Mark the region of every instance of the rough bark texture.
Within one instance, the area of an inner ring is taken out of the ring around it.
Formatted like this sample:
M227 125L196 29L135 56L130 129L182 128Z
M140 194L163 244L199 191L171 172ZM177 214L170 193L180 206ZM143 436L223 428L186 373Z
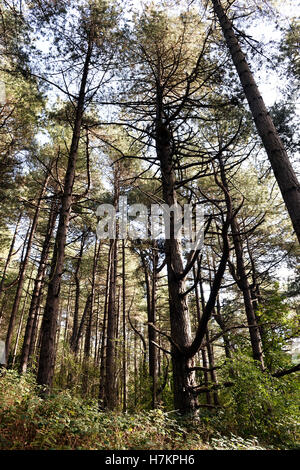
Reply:
M38 270L35 281L28 315L22 349L20 363L20 373L26 373L29 357L30 347L34 325L37 317L41 291L44 281L47 260L49 255L50 243L52 236L58 211L58 206L57 201L54 200L51 206L50 213L42 250L40 258Z
M42 186L34 214L30 231L27 243L26 252L22 263L21 264L17 288L14 301L9 323L6 339L6 359L8 359L14 327L17 314L22 294L23 287L25 279L25 275L27 266L29 259L33 241L37 226L40 210L42 200L49 178L47 174L44 180Z
M116 380L115 357L115 347L117 324L116 286L116 279L117 257L117 240L111 240L112 248L112 261L110 273L110 280L108 297L107 316L107 334L106 347L105 368L104 391L104 407L110 409L114 409L116 405Z
M118 322L118 308L116 294L117 273L118 259L118 224L116 224L116 238L111 240L111 253L112 259L110 273L110 277L108 297L107 316L107 337L106 348L105 369L104 392L104 406L109 409L114 409L117 404L116 371L116 349L115 344L117 336ZM119 170L116 164L114 170L114 199L113 204L116 209L118 205L120 193L119 180Z
M253 358L259 362L263 371L265 367L264 363L262 343L259 328L257 324L255 313L252 303L250 287L247 276L245 265L243 249L243 242L241 237L236 215L233 215L230 222L233 242L236 259L236 273L232 273L239 288L242 292L249 331L251 343ZM227 180L223 163L220 156L219 160L221 180L229 198L230 198L229 190Z
M22 215L22 213L20 213L15 228L13 237L11 241L9 250L8 254L3 271L2 276L0 283L0 298L2 294L6 289L4 285L5 280L6 276L6 272L8 268L13 252L14 247L19 225Z
M157 397L158 375L158 363L157 359L158 353L157 347L153 344L157 342L157 335L155 329L150 327L148 334L149 334L149 369L150 375L152 379L152 407L156 409L157 403ZM150 316L148 321L155 325L156 321L156 317L157 279L157 271L158 257L156 247L154 247L152 259L152 264L153 268L152 275L152 282L151 303Z
M245 310L249 327L253 358L260 362L262 370L264 368L264 364L262 344L259 327L257 324L255 313L252 302L250 288L245 267L242 242L239 232L238 223L234 217L231 223L233 241L236 258L236 271L238 276L237 281L238 286L242 292L244 301Z
M123 340L122 356L123 364L123 412L126 412L127 408L127 370L126 345L127 338L126 331L126 283L125 260L125 242L123 238L122 243L122 318Z
M174 227L174 219L171 211L170 229L170 238L165 240L165 250L168 278L171 336L173 340L172 351L173 376L174 388L174 407L182 413L194 413L197 407L197 398L191 391L195 384L195 373L188 370L193 364L192 357L187 358L183 352L191 345L192 340L190 320L186 297L182 295L185 291L185 278L181 279L179 275L184 270L180 244L179 240L175 238L172 228ZM160 163L162 179L163 198L165 203L170 207L177 205L177 200L175 188L175 178L173 167L171 148L171 137L169 131L162 121L159 119L156 127L156 150Z
M65 246L71 211L73 187L75 178L75 171L79 142L81 131L81 126L84 110L86 82L87 82L88 72L92 51L92 47L93 41L91 32L84 64L75 117L72 140L69 155L67 169L64 182L64 188L54 249L51 266L51 269L46 302L42 325L42 334L38 373L37 378L38 384L46 385L46 393L51 388L53 377L55 362L55 341L58 315L61 280L65 255Z
M82 391L84 396L88 391L88 385L89 377L88 373L89 369L89 360L91 348L91 343L93 320L94 307L95 295L95 289L96 273L100 250L101 246L96 237L95 243L93 261L93 266L92 277L90 298L90 302L87 323L85 339L84 348L83 372Z
M112 259L112 245L111 243L109 248L107 264L106 281L105 293L104 308L103 318L102 333L100 352L100 380L98 400L99 400L99 409L103 408L104 400L105 371L105 360L107 337L106 339L107 333L106 335L107 329L107 315L108 301L108 297L110 278L110 274Z
M300 185L296 175L290 162L289 158L263 100L255 81L253 75L242 51L231 22L227 16L221 4L220 0L212 0L213 7L218 18L229 50L236 69L256 125L257 130L261 138L288 211L297 237L300 243Z
M157 404L157 393L158 371L158 350L154 343L157 343L157 333L153 326L156 322L156 300L157 278L157 267L158 257L156 249L152 247L152 280L151 277L150 261L148 264L143 252L141 252L141 256L144 272L146 289L147 307L148 333L148 342L149 364L149 375L151 379L152 404L152 408L156 408Z
M78 334L79 324L79 309L80 287L80 282L79 273L85 242L86 237L86 233L84 231L81 238L80 248L78 256L75 270L74 274L75 286L76 286L75 291L75 302L74 309L73 322L72 333L70 341L70 346L73 351L75 351L75 347Z

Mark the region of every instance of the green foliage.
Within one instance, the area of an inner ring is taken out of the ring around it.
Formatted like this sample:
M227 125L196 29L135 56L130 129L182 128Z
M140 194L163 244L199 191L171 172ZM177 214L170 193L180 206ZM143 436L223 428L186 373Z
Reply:
M235 434L247 439L257 437L261 442L265 442L278 447L296 447L300 421L299 406L299 381L295 380L295 376L289 376L278 378L273 377L268 371L262 372L252 359L237 353L222 371L225 377L231 376L235 385L225 390L221 397L224 407L209 421L212 427L219 430L223 434Z
M260 444L256 438L243 439L242 437L238 437L233 434L230 435L230 437L223 436L217 433L217 437L211 438L211 444L214 450L266 450Z
M187 449L191 448L200 449L209 447L202 442L200 435L195 433L191 436L187 436L187 431L182 427L179 420L160 410L130 414L124 414L108 412L99 412L97 402L92 400L88 401L72 396L69 391L60 392L44 400L38 396L38 389L31 376L21 377L14 371L7 371L0 379L0 449L146 449Z
M286 339L297 335L297 322L295 317L296 315L290 307L290 303L288 303L285 295L280 291L278 282L271 285L268 290L268 294L261 304L258 305L257 315L260 324L268 326L262 328L262 335L266 366L271 370L275 371L282 367L289 367L289 357L284 351L288 344L288 340Z
M97 401L84 399L73 395L68 391L59 392L44 400L39 397L39 388L30 374L20 377L14 370L7 371L0 378L0 449L118 449L122 450L139 449L191 449L195 450L222 449L245 450L296 447L296 387L293 379L275 379L266 374L262 377L262 372L246 358L239 357L234 359L228 367L234 375L235 386L222 396L225 408L216 414L205 411L201 412L200 419L196 422L189 419L180 417L174 412L164 412L160 409L130 413L99 412Z
M279 60L288 59L288 72L294 75L297 80L300 74L299 49L300 27L300 21L296 19L290 23L288 31L285 32L285 35L281 45L281 55L279 56ZM298 86L299 82L295 81Z

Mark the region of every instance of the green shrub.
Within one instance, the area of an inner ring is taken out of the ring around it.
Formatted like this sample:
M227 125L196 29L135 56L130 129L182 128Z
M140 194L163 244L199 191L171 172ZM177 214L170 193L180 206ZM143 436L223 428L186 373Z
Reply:
M261 371L259 367L251 358L238 354L222 371L225 381L231 375L234 385L222 392L221 397L224 408L219 411L217 415L210 419L211 425L219 430L223 435L232 433L247 439L255 436L261 441L280 447L297 447L299 440L299 424L300 420L299 407L299 381L297 375L289 375L279 378L272 377L270 373Z
M296 423L299 412L296 405L296 384L292 377L276 379L260 372L250 359L240 357L227 366L234 375L235 386L220 394L224 407L217 412L212 413L202 410L197 422L179 416L174 412L165 412L160 409L131 413L99 412L97 401L84 399L68 391L57 392L46 399L39 398L39 389L31 375L19 376L15 371L9 370L0 377L0 449L101 449L105 450L114 449L126 450L137 449L239 449L285 448L296 447ZM228 377L229 369L224 368L223 375Z
M30 374L20 378L15 371L8 371L0 380L0 449L142 449L173 449L208 448L202 441L200 435L187 436L186 430L181 427L177 419L160 410L143 411L133 414L127 414L108 412L99 412L97 402L93 400L88 401L72 395L67 391L62 391L43 400L38 395L38 388Z

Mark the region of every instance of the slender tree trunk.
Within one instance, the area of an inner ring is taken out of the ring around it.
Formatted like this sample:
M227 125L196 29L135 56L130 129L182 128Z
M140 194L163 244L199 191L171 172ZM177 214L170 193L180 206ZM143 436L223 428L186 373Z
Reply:
M40 314L43 296L42 294L42 290L41 290L38 298L34 321L30 340L30 343L28 355L28 360L27 369L32 367L33 363L34 356L38 356L37 351L39 350L40 344ZM38 341L36 345L36 340L38 337Z
M110 274L110 283L108 297L107 320L107 334L106 347L105 370L104 395L104 406L110 409L114 409L116 404L116 375L115 352L115 346L117 326L117 316L116 293L117 247L117 239L111 241L112 262Z
M100 349L99 345L101 341L100 334L99 321L100 323L100 292L98 292L97 295L97 308L96 317L95 336L95 341L94 360L94 365L96 368L99 364L99 355Z
M204 311L205 305L204 291L203 286L203 282L201 274L201 270L200 269L199 282L200 290L201 302L202 312ZM204 369L208 369L209 366L207 356L207 348L203 347L202 349L201 347L202 364ZM199 323L200 323L201 319L201 313L199 303L199 298L197 286L196 287L196 293L197 291L196 297L198 308L197 306ZM208 389L208 388L209 384L209 378L208 373L209 372L205 371L203 372L204 378L204 383L206 388ZM207 390L206 393L206 403L210 405L212 400L211 399L211 395L209 391L210 390ZM195 271L194 273L194 278L195 276Z
M65 176L63 193L58 226L53 254L46 302L42 325L42 337L37 378L38 383L46 386L46 392L48 394L52 385L55 363L55 337L59 307L59 300L62 274L65 256L65 247L72 205L72 198L78 149L81 132L81 127L84 110L85 98L85 93L89 66L92 54L93 38L93 32L91 30L86 54L77 105L71 145L69 154L67 170Z
M123 348L122 352L123 358L123 412L126 412L127 408L127 372L126 349L126 343L127 339L126 330L126 283L125 260L125 241L123 238L122 243L122 318L123 340Z
M216 373L215 368L214 353L212 344L210 342L210 338L209 331L207 331L206 336L206 341L207 345L206 346L209 364L210 374L212 383L218 386L218 382ZM220 405L218 393L217 389L213 391L213 397L214 403L217 407L218 406Z
M11 314L7 333L6 340L6 357L8 358L14 327L16 317L18 310L21 297L22 293L23 286L25 279L26 268L28 263L33 241L37 226L40 210L43 195L44 195L49 178L49 175L46 175L42 186L33 218L31 227L27 243L27 246L25 256L21 265L17 287L17 289Z
M236 258L236 275L233 273L238 286L242 292L243 296L245 309L249 330L253 356L254 360L258 360L263 371L265 367L264 364L262 344L260 334L255 315L254 309L252 304L251 295L248 279L245 267L243 249L243 245L237 220L235 215L233 215L230 222L233 242ZM224 167L222 160L219 158L221 180L228 194L228 197L230 197L228 185Z
M227 332L225 331L226 329L225 321L221 312L221 308L219 299L218 297L216 305L216 309L214 313L214 317L221 330L223 333L222 337L224 342L225 355L227 359L231 359L232 355L231 353L232 347L230 343L229 337Z
M94 306L95 296L95 288L96 272L100 249L101 245L96 238L95 240L94 255L93 260L92 281L90 297L90 301L86 331L84 348L83 373L83 377L82 388L83 394L86 394L88 390L88 372L89 362L91 347L91 341L93 321Z
M12 363L12 368L14 367L16 359L18 348L20 338L23 324L24 315L28 297L30 289L31 280L33 272L34 267L34 263L33 263L31 271L30 278L23 303L23 305L19 322L19 326L18 327L16 340L13 352Z
M104 394L104 406L110 409L114 409L117 401L116 374L116 344L118 324L118 305L116 304L117 294L117 277L118 255L118 238L119 230L118 223L116 223L116 229L115 238L110 240L111 246L111 253L112 259L110 273L110 277L108 297L107 316L107 337L106 348L105 371ZM114 166L114 197L113 204L116 210L119 204L120 188L120 168L117 162Z
M250 286L251 298L254 311L257 323L259 328L263 349L263 351L266 351L267 344L266 339L266 334L264 326L260 324L261 320L258 314L259 305L262 300L259 283L258 279L259 279L256 267L249 241L248 237L246 241L247 245L248 254L250 259L252 271L252 285Z
M144 253L141 251L141 256L144 272L146 289L147 307L148 333L149 368L149 375L151 379L152 405L152 408L156 408L157 402L158 358L157 348L154 343L157 343L157 335L156 330L151 326L156 324L156 304L157 264L157 253L154 245L152 248L152 281L151 283L150 267L147 263Z
M243 296L248 325L249 325L249 329L253 358L259 362L263 371L265 367L264 364L262 344L259 328L257 324L256 318L252 302L250 289L244 262L243 247L238 224L234 216L231 223L233 242L235 250L238 280L237 279L238 286L242 292Z
M8 254L3 271L2 277L0 283L0 299L4 289L5 291L4 284L7 270L12 256L15 243L15 241L19 225L22 215L22 213L20 213L19 217L18 217L14 232L13 237L11 241L9 250ZM0 317L1 319L1 314Z
M35 325L39 308L39 300L44 281L46 269L46 265L49 253L51 240L54 229L58 211L58 203L54 199L51 205L49 218L41 254L37 275L35 281L28 316L22 348L20 363L20 373L25 373L27 369L30 347L34 325Z
M300 243L300 185L295 172L290 162L289 158L272 120L257 86L250 68L242 51L238 40L235 34L232 23L227 16L222 5L220 0L211 0L216 14L218 18L229 50L236 69L256 125L257 130L261 138L288 211L296 234Z
M69 336L69 331L70 313L70 305L72 296L71 293L71 283L70 283L68 291L67 302L66 312L65 325L64 342L67 343Z
M75 269L74 276L76 288L75 293L75 303L74 310L73 323L72 334L70 342L71 349L74 351L74 347L76 342L76 340L78 333L79 324L78 317L79 311L80 289L80 284L79 273L85 242L86 237L86 233L85 232L82 234L80 248Z
M152 407L156 409L157 403L157 396L158 374L158 351L156 346L153 344L157 342L157 336L156 332L154 328L150 328L149 333L149 360L150 374L152 378ZM149 320L155 327L156 321L156 302L157 280L157 272L158 256L156 247L155 243L153 248L152 263L152 280L151 303L151 315Z
M110 244L108 255L106 279L105 295L104 308L103 320L102 331L102 336L100 354L100 380L98 400L99 400L99 409L103 408L104 402L104 396L105 390L104 392L105 382L105 367L107 335L107 321L108 299L108 294L110 289L109 284L110 286L110 274L112 262L112 242Z
M182 295L185 291L185 280L178 276L184 271L180 242L174 235L174 215L171 211L170 224L170 238L165 240L165 250L168 278L169 302L171 330L171 336L174 342L172 346L173 379L174 393L174 406L182 413L195 413L197 406L197 398L191 391L195 384L195 373L188 370L193 364L192 358L186 358L184 351L191 345L192 341L191 328L188 308L186 297ZM177 198L175 188L175 176L173 168L171 145L171 136L169 131L162 121L159 96L161 90L158 90L158 102L156 132L156 151L160 164L162 179L163 200L170 207L177 207Z
M76 356L78 355L80 347L80 341L84 331L84 328L88 314L90 310L91 294L88 294L83 312L78 330L78 331L74 346L74 351Z

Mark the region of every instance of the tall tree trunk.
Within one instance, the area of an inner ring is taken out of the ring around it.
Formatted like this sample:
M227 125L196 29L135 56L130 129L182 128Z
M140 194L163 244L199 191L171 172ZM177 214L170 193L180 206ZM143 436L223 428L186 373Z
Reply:
M259 328L263 349L266 353L267 348L266 333L264 325L261 325L261 319L258 313L259 305L262 301L259 282L259 276L257 271L256 266L252 252L249 242L248 237L246 241L247 245L247 249L249 257L251 263L252 273L251 272L252 278L252 282L250 288L252 303L257 323Z
M104 310L103 316L102 335L100 353L100 379L98 401L99 399L99 409L103 408L104 403L105 383L105 365L106 355L107 333L107 321L108 299L108 295L110 288L109 286L111 277L110 274L112 262L112 242L109 248L107 266L105 291Z
M211 380L213 384L218 385L218 382L216 373L215 369L214 352L212 344L210 342L210 337L209 332L207 329L206 336L206 348L208 357L209 365ZM213 397L214 403L217 407L218 406L220 405L218 393L217 389L213 391Z
M107 313L107 333L106 346L105 369L104 398L104 406L110 409L114 409L116 402L116 384L115 351L116 332L117 324L116 292L116 265L117 253L116 240L112 240L112 263L110 277L110 283Z
M84 308L80 323L78 330L78 331L74 346L74 351L76 356L78 355L80 348L80 341L84 331L84 328L89 311L90 308L91 294L89 293L86 299L85 307Z
M152 408L156 408L157 402L158 358L158 353L157 348L154 343L157 343L157 335L156 331L152 325L155 325L156 321L156 300L157 278L157 265L158 259L157 252L153 244L152 251L152 282L151 280L149 263L147 263L146 258L143 252L141 252L141 256L144 272L146 289L147 307L148 333L149 368L149 375L151 379Z
M8 254L3 271L2 277L0 283L0 299L4 289L5 291L4 284L6 276L6 272L8 268L13 252L16 237L19 225L22 215L22 213L20 213L16 224L15 229L12 240L11 241L9 250ZM1 318L1 314L0 316Z
M100 291L98 291L97 294L97 305L96 316L95 335L95 341L94 360L94 365L96 368L99 364L100 351L100 347L99 346L101 341L100 334L100 330L99 326L100 320Z
M25 274L32 246L33 240L35 234L39 216L42 199L45 192L46 188L49 178L49 174L47 174L44 180L37 203L33 218L31 227L27 243L27 246L25 256L21 265L17 287L17 289L11 314L6 338L6 357L8 358L14 327L16 317L18 310L25 278Z
M243 244L238 223L237 220L236 215L233 215L230 222L236 259L236 274L233 270L233 266L231 266L231 270L237 284L243 295L245 310L248 324L252 350L253 358L259 362L263 371L265 367L264 362L262 344L259 328L257 324L256 318L252 302L250 289L244 261ZM227 180L223 163L219 156L220 172L222 182L228 194L228 198L230 195Z
M18 347L22 329L24 316L26 305L27 307L27 301L30 289L31 280L34 268L34 264L33 262L32 266L28 285L23 303L23 305L19 322L19 324L17 332L16 340L13 352L12 363L12 368L14 367L17 355Z
M158 351L156 346L153 344L157 342L157 335L155 329L150 327L149 334L149 361L150 375L152 378L152 407L156 409L157 403L157 396L158 374ZM155 242L152 251L152 279L151 302L151 308L150 313L151 315L148 321L149 321L155 326L156 322L156 318L157 278L158 252L157 250Z
M191 345L192 341L191 328L188 307L186 297L182 295L185 291L185 279L179 276L184 271L180 241L174 237L174 215L171 211L170 218L170 238L165 240L165 250L168 278L169 302L171 330L171 336L173 340L172 349L173 378L174 394L174 407L184 413L195 413L197 406L197 397L192 393L192 389L195 385L195 373L188 370L193 364L192 358L186 358L184 351ZM163 200L170 207L177 207L177 198L175 188L175 176L173 168L171 145L171 134L161 118L161 110L157 108L156 139L156 151L160 164L162 179ZM162 92L159 90L158 95Z
M257 324L255 313L252 302L250 289L245 266L243 251L243 247L238 224L236 218L234 217L231 223L233 241L236 258L236 269L238 278L236 278L238 286L242 292L243 296L250 336L253 358L261 363L260 364L263 371L265 367L264 364L262 343L260 333L259 327Z
M223 333L222 337L224 343L225 355L227 359L231 359L232 355L231 352L232 348L228 334L226 331L226 326L225 321L221 312L221 310L220 301L218 297L216 304L216 309L214 313L214 317L221 330Z
M206 389L207 387L206 396L206 403L210 405L212 400L211 399L211 395L209 389L209 379L208 372L204 370L203 375L204 373L204 382ZM199 267L200 271L199 276L199 284L200 288L201 304L202 312L204 312L205 304L204 291L203 287L203 283L200 265ZM207 349L208 348L205 347L201 348L202 364L204 369L208 369L209 367L207 356ZM201 312L199 302L199 296L197 286L195 286L196 290L196 301L198 306L197 309L198 322L200 323L201 319ZM194 279L196 279L196 274L194 270ZM206 338L207 336L207 331L206 333Z
M86 331L84 349L83 372L83 377L82 388L83 394L86 394L88 390L88 372L89 360L91 348L91 339L93 322L93 318L95 295L95 286L97 265L98 263L101 244L99 243L96 236L95 243L93 261L92 278L89 310Z
M35 281L28 316L22 348L20 363L20 373L26 373L29 357L30 347L34 326L37 321L37 317L39 308L39 300L44 281L46 269L46 265L49 253L51 240L54 229L58 211L58 204L56 200L53 200L51 205L50 212L41 254L39 264L38 270Z
M127 408L127 373L126 342L127 338L126 331L126 283L125 260L125 241L123 238L122 243L122 318L123 340L123 348L122 352L123 366L123 412L126 412Z
M86 237L86 233L84 231L81 238L80 248L75 269L74 276L76 289L75 290L75 300L74 311L73 322L72 335L70 341L70 348L74 351L76 340L78 334L79 322L78 316L79 312L80 289L80 284L79 273L85 242Z
M110 277L108 297L107 316L107 333L106 352L105 367L104 398L104 406L110 409L115 409L117 397L116 380L116 344L118 324L118 305L116 304L117 294L117 277L118 255L118 239L119 229L117 221L116 223L116 229L115 238L110 240L111 248L111 253L112 259L110 273ZM117 210L120 194L120 167L117 162L114 166L114 194L113 207Z
M38 383L46 386L45 392L48 394L52 385L55 362L55 338L59 307L59 300L62 274L65 256L65 247L71 211L73 196L73 189L78 151L85 100L86 86L93 45L93 28L90 33L87 51L85 59L77 105L71 145L69 154L67 170L65 176L63 193L58 226L53 254L46 302L42 325L42 337L37 378Z
M256 125L257 130L261 138L288 211L296 234L300 243L300 185L295 172L290 162L289 158L272 120L257 86L252 73L234 31L232 23L227 16L222 5L220 0L211 0L216 14L218 18L229 50L236 69Z

